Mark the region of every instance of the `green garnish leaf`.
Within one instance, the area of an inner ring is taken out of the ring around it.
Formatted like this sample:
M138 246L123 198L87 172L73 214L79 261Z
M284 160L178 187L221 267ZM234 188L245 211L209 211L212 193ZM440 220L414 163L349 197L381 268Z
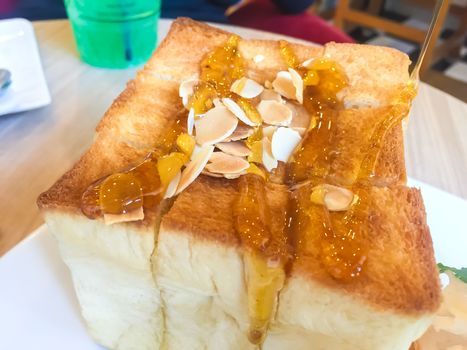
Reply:
M467 268L464 267L464 268L459 269L447 266L442 264L443 263L438 263L438 268L441 274L442 273L446 271L450 271L459 279L465 283L467 283Z

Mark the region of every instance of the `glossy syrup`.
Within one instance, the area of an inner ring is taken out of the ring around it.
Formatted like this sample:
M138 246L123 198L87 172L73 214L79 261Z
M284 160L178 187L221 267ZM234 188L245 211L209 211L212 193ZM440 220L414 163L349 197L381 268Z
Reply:
M81 199L81 210L89 219L96 219L105 214L119 215L129 213L144 208L155 208L160 202L169 181L175 176L174 169L179 170L183 164L177 154L182 155L185 162L189 159L189 155L180 150L177 141L180 135L189 136L184 133L186 122L185 114L175 121L156 145L154 151L147 155L145 159L137 165L102 178L90 185L84 192Z
M351 189L358 199L347 211L330 213L325 206L311 203L309 196L292 195L293 208L291 220L292 228L290 235L297 237L306 235L310 221L310 216L313 212L313 223L320 223L316 229L320 231L321 260L328 273L337 281L350 282L363 274L368 252L368 228L367 219L370 208L370 180L387 132L402 121L408 114L415 92L412 86L407 86L393 104L382 121L371 135L361 135L370 139L369 147L364 151L364 155L357 177ZM308 86L305 91L304 105L314 119L304 140L288 165L287 182L293 186L307 181L314 185L325 183L329 172L332 144L337 114L343 107L337 96L348 84L344 71L339 65L325 58L314 59L306 70L296 66L296 59L289 57L294 52L282 46L281 51L284 56L284 61L294 65L305 78L311 70L313 78L317 73L317 84ZM300 239L294 239L295 244L301 245Z

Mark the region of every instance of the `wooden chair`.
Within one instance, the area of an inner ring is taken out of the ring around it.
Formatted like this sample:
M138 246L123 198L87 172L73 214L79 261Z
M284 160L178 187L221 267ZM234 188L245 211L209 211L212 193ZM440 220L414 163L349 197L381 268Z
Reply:
M370 0L367 12L350 8L350 0L338 0L334 20L335 25L343 30L346 23L351 23L358 24L363 26L380 30L394 35L398 37L422 44L427 32L404 24L379 17L370 13L377 13L381 8L383 0ZM451 9L453 15L460 17L460 22L459 27L451 37L438 46L436 46L437 40L433 40L427 51L421 71L422 76L432 64L432 63L444 56L453 54L456 49L458 53L465 37L467 30L467 8L452 4L449 0L444 2L441 9L439 25L435 28L433 34L436 39L438 39L447 15ZM427 6L426 0L412 0L412 3ZM430 5L434 3L430 0Z

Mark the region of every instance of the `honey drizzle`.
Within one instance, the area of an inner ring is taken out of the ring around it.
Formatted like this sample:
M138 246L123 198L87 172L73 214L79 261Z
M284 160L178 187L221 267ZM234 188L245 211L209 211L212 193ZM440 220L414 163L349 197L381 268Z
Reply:
M246 273L248 294L248 304L250 323L248 338L254 344L259 344L263 341L277 301L277 294L283 285L285 277L284 267L289 255L288 249L287 236L285 232L285 222L279 222L280 229L273 227L273 219L266 194L266 180L255 174L248 174L239 178L239 192L234 205L234 224L246 252L244 261ZM288 217L284 214L284 220Z
M328 214L325 222L332 229L326 231L322 249L324 257L324 264L331 275L338 280L349 281L361 274L369 249L367 241L368 233L368 224L366 224L371 202L369 181L373 176L374 168L388 131L400 123L408 115L412 100L415 96L416 92L411 82L407 87L403 89L398 98L392 105L380 124L378 124L370 139L369 145L367 148L356 179L352 187L353 192L358 198L357 202L345 213L334 213L330 220Z
M320 234L321 238L321 252L322 262L328 272L334 279L344 282L349 282L361 275L368 253L368 226L366 222L370 207L369 183L387 132L401 121L408 114L415 91L411 85L402 91L398 99L392 106L388 114L376 128L371 137L356 179L352 186L352 190L357 196L358 200L349 210L343 213L336 212L331 214L324 205L322 206ZM329 170L330 162L329 157L332 143L334 119L342 105L336 96L347 84L343 71L340 67L325 59L320 59L311 63L310 71L318 73L317 85L308 87L305 92L305 99L304 104L310 114L316 118L315 123L311 127L289 166L287 179L289 184L295 185L303 181L309 181L313 184L325 183ZM308 198L293 196L294 207L292 218L291 235L297 237L306 232L306 225L303 221L308 221L303 214L312 209L315 204L310 203ZM283 55L293 55L292 50L286 49L281 42L281 51ZM296 66L296 58L284 57L284 61ZM295 245L301 245L300 240L295 239ZM302 76L307 77L307 73L301 69Z
M177 137L185 131L186 119L186 115L180 115L155 146L153 151L146 156L144 160L135 166L127 168L99 179L86 188L81 198L80 208L84 215L91 219L96 219L105 214L125 214L140 208L146 209L155 207L160 203L166 184L161 184L157 160L168 154L174 149Z
M325 58L316 58L309 69L298 69L302 76L306 76L308 72L313 72L318 78L318 83L314 86L308 86L304 92L304 106L310 114L312 121L308 132L299 149L295 152L292 162L290 162L288 171L287 182L291 184L296 184L303 181L316 178L323 179L328 173L330 164L329 160L330 152L329 148L332 142L333 128L338 110L344 108L336 95L347 86L347 81L342 68L335 63ZM284 61L297 61L289 58ZM283 50L283 52L292 53L289 51Z

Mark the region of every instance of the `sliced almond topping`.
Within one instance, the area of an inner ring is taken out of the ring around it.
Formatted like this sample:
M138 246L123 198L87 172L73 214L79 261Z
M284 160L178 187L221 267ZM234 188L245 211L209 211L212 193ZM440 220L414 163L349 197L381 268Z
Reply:
M224 174L224 177L227 179L235 179L241 176L246 174L247 172L245 171L243 171L238 173L232 174Z
M218 98L214 98L213 100L213 104L216 108L217 107L223 106L223 105L222 101Z
M276 78L272 84L275 91L281 95L289 99L296 99L299 103L303 103L303 81L301 77L298 72L291 68L289 68L288 71L282 71L278 72Z
M273 88L272 83L268 80L266 80L264 84L265 88L270 89L272 89Z
M303 80L299 73L295 70L291 68L288 69L291 75L292 81L295 88L295 99L301 104L303 104L303 91L304 87Z
M301 136L304 136L310 124L310 116L308 112L304 106L289 101L285 103L292 111L292 120L290 124L291 128L299 132Z
M289 158L292 154L295 149L301 141L300 134L296 131L292 129L284 127L279 127L273 135L271 143L272 154L276 159L280 161L287 162Z
M251 153L250 149L246 146L244 142L240 141L237 141L233 142L228 142L220 143L216 144L216 147L225 153L235 156L245 157L247 156Z
M164 198L170 198L174 196L176 192L177 188L181 178L181 172L180 170L177 174L171 181L167 187L166 192L165 190Z
M405 134L409 124L409 114L408 116L403 119L402 119L401 123L403 134Z
M256 63L260 63L261 62L265 59L264 55L259 54L253 57L253 61Z
M263 164L267 171L270 172L279 165L277 160L272 154L271 146L271 142L267 137L263 137L263 154L262 156Z
M192 160L188 163L186 167L182 172L180 180L175 194L179 194L181 192L191 184L199 175L203 170L212 154L214 150L214 146L206 145L200 148L192 158Z
M219 178L223 178L224 176L222 174L212 173L206 170L206 167L202 172L203 175L206 175L212 177Z
M182 82L179 87L179 95L182 99L182 102L185 107L187 106L188 102L190 96L193 95L195 86L201 81L197 79L191 79Z
M246 174L248 172L244 171L234 174L222 174L214 173L210 172L205 169L206 170L203 170L202 174L212 177L218 178L235 179L241 176Z
M246 139L254 133L254 129L252 127L244 125L245 124L239 124L234 132L234 133L224 140L222 141L224 142L228 142Z
M269 100L271 101L261 101L257 108L264 122L271 125L277 125L286 126L290 124L292 120L292 111L285 105L280 102Z
M195 118L195 113L193 108L190 108L187 119L187 133L190 135L194 134L193 133L194 124Z
M277 129L277 127L275 126L266 126L268 127L263 127L263 136L268 138L271 142L272 139L272 136Z
M205 145L212 145L225 139L231 135L235 130L238 124L238 119L225 107L215 107L207 112L205 116L199 119L194 122L196 130L196 142L202 146Z
M144 218L144 212L142 207L139 208L126 213L120 214L105 214L103 215L105 224L107 225L111 225L117 223L136 221L143 220Z
M198 146L200 145L195 145L195 146L192 153L190 157L190 160L193 160L196 155L202 150L202 147Z
M344 211L349 209L351 205L355 203L357 196L353 194L353 192L345 188L328 184L320 184L320 185L313 187L310 199L313 203L318 204L325 205L328 210L333 211Z
M213 152L210 157L209 162L212 163L220 162L225 159L224 157L225 153L223 152ZM209 171L210 170L206 169L207 170Z
M257 126L258 124L253 122L253 121L248 118L245 112L235 101L230 98L223 98L222 101L226 108L232 113L241 121L247 125L250 126Z
M209 160L210 163L206 166L206 170L213 173L228 174L236 174L248 169L249 163L243 158L230 155L223 152L214 152L211 156Z
M276 78L273 82L272 85L274 90L281 95L289 99L295 99L296 93L294 84L292 80L291 73L287 71L280 71L279 73L278 71Z
M312 64L315 59L316 58L311 58L309 59L308 59L301 64L302 67L306 68L310 68Z
M283 100L280 94L275 91L271 89L266 89L261 93L260 98L262 100L273 100L279 102L283 102Z
M235 93L242 97L247 98L254 98L261 94L264 89L264 87L253 80L245 77L241 77L243 78L239 79L232 83L230 90Z

